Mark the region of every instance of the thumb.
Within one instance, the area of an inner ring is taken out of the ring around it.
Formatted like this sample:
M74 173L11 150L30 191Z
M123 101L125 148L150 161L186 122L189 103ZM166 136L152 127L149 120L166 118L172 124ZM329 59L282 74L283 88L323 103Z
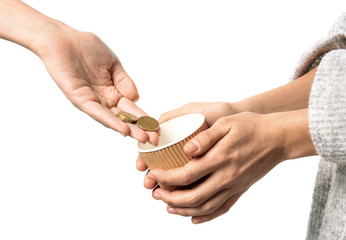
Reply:
M212 127L200 133L185 144L183 149L185 153L191 156L197 156L202 154L208 151L211 147L228 133L228 129L222 125L215 123Z
M128 74L127 74L119 60L114 64L112 71L112 76L114 84L114 85L119 92L126 98L130 99L132 101L136 102L139 98L138 91L134 82Z

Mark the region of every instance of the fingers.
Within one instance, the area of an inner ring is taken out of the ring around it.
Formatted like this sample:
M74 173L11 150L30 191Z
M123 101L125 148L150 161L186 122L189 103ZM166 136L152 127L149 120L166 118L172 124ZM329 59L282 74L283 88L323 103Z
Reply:
M142 130L136 126L132 124L129 124L130 131L129 135L142 142L146 142L148 141L154 145L158 145L159 141L159 137L157 132L146 132ZM112 108L112 110L116 113L120 111L120 109L121 109L132 114L133 114L138 117L140 116L147 115L146 113L133 102L130 100L124 97L123 97L118 101L117 108Z
M154 181L146 177L144 179L144 187L148 189L153 189L156 185L157 187L157 183Z
M152 189L156 187L158 185L157 182L147 177L147 175L150 170L148 170L146 176L144 178L144 187L148 189Z
M193 159L184 166L182 167L165 170L157 169L152 170L148 175L149 178L160 183L164 185L170 185L185 186L190 184L200 179L206 175L210 172L215 169L215 166L206 161L201 160L197 159Z
M157 146L159 143L159 137L160 129L159 129L155 132L146 132L148 136L149 137L148 142L154 145L155 146Z
M218 192L223 190L223 187L218 184L221 180L219 175L213 174L204 181L198 185L191 189L172 191L173 192L163 189L159 188L153 191L153 197L158 200L162 200L166 203L171 206L178 207L197 207L209 199Z
M210 214L193 217L191 219L194 224L197 224L209 221L218 217L228 212L231 207L235 204L240 197L242 193L240 193L235 195L234 195L231 197L222 205L216 210Z
M156 185L157 187L157 182L155 180L151 179L147 176L150 170L148 170L144 178L144 187L148 189L153 189ZM137 170L142 171L144 171L148 169L146 165L140 155L138 155L136 163L136 166Z
M107 108L96 102L91 101L84 104L85 105L80 108L88 114L93 118L105 126L114 130L121 133L122 135L126 136L128 135L136 139L141 142L147 142L149 139L152 144L158 144L158 137L157 133L151 133L150 137L146 132L131 124L127 124L120 120L114 116L114 109L110 110Z
M222 215L229 211L229 210L238 200L243 193L240 193L230 196L228 190L221 191L212 198L199 206L195 208L186 208L167 206L167 211L172 214L175 214L183 216L192 216L192 223L197 224L209 221Z
M186 208L180 207L176 207L168 205L167 210L169 213L176 214L183 216L199 216L204 215L211 214L214 212L230 198L230 194L228 190L223 190L214 195L214 196L195 208L185 207Z
M147 167L142 158L139 154L136 161L136 166L137 170L142 171L148 170L147 169Z
M195 158L190 161L182 167L174 168L166 170L158 169L153 169L148 175L149 178L156 181L161 184L166 185L171 185L186 186L206 176L216 170L220 168L227 160L227 151L228 149L226 143L229 139L225 139L225 141L221 140L211 149L203 155Z
M196 110L195 112L193 108L188 107L188 103L187 105L185 105L176 109L169 111L161 115L158 120L161 123L165 122L171 119L184 115L191 113L195 113L199 111Z
M139 154L137 160L136 164L136 168L140 171L144 171L147 170L147 172L144 178L144 184L143 182L144 187L148 189L152 189L157 186L157 182L156 181L149 178L147 176L150 171L147 167L140 155Z
M130 130L128 135L133 138L139 141L144 143L148 141L149 139L149 138L148 134L144 131L140 129L135 125L128 123L128 126Z
M121 97L118 102L116 107L132 114L138 117L140 116L147 115L141 108L132 101L129 99L125 97Z
M81 106L80 105L80 109L88 114L97 121L104 125L105 126L114 130L126 136L130 133L130 129L128 125L115 117L113 112L107 108L96 102L92 101L88 102L87 102Z
M219 123L217 121L213 126L206 130L200 133L195 137L185 144L184 148L184 152L189 155L192 156L197 156L202 154L209 150L213 145L221 139L227 134L229 129L221 124L217 124Z

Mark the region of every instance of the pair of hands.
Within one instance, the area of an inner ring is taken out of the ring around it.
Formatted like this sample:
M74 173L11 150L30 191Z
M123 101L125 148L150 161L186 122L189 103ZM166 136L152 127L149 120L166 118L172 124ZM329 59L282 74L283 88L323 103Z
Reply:
M131 124L127 124L116 118L115 114L121 110L133 113L138 116L146 114L134 103L139 97L135 84L125 71L119 60L111 50L94 34L81 32L66 28L62 30L53 31L38 45L43 46L38 52L49 73L66 96L76 107L85 112L104 125L123 134L128 135L142 142L148 141L154 144L158 143L158 133L148 133ZM177 169L169 171L165 178L163 171L152 171L145 179L146 188L152 188L156 185L156 181L173 185L185 185L193 182L204 176L209 175L208 179L199 186L193 190L179 191L171 193L162 189L155 190L153 194L156 199L161 199L169 204L168 211L186 216L205 216L193 219L195 223L212 219L225 212L231 207L245 190L256 180L252 177L246 177L246 182L241 187L233 188L240 176L245 176L252 168L238 168L244 165L242 161L231 163L226 161L236 153L221 141L206 155L190 162L184 169ZM198 136L199 145L197 150L186 148L187 153L193 156L201 155L227 134L231 127L228 121L217 119L233 114L234 110L226 103L217 103L215 104L191 104L174 111L169 112L163 115L160 120L162 122L181 115L193 112L199 112L205 115L208 125L213 127ZM147 168L142 160L138 159L137 168L143 171ZM243 132L242 128L248 126L240 125L238 130L239 134ZM239 138L232 133L229 137ZM244 141L250 135L244 135ZM220 157L214 158L215 153ZM222 151L223 155L218 155ZM237 169L233 167L239 165Z
M83 111L105 126L117 131L124 135L128 135L142 142L148 141L154 144L158 143L158 133L145 132L134 125L125 123L115 117L115 114L121 110L129 112L138 116L146 114L134 103L139 97L135 84L125 71L119 60L111 50L95 35L67 28L63 30L51 31L49 37L37 45L42 46L38 53L51 76L69 100L79 109ZM255 179L251 177L246 177L246 182L241 187L233 188L231 184L236 185L240 175L245 176L252 168L234 168L235 165L244 165L242 161L231 163L226 160L236 153L221 141L206 155L190 162L184 169L170 170L164 178L164 171L152 171L145 179L146 188L152 188L156 185L156 181L173 185L185 185L193 182L204 176L209 175L208 179L195 189L183 191L169 192L159 188L153 192L155 199L161 199L169 204L168 209L169 213L175 213L186 216L205 216L193 219L195 223L212 219L225 212L230 208ZM161 123L177 116L193 112L199 112L205 115L208 125L213 127L198 136L199 147L196 151L186 148L187 153L193 156L199 156L205 152L228 133L231 127L228 121L218 119L232 114L236 112L227 103L208 104L189 104L177 110L166 113L160 119ZM142 160L138 159L137 168L143 171L147 168ZM241 128L248 127L243 124L239 126L238 132L243 133ZM216 160L213 155L218 154L222 152ZM229 137L239 138L232 133ZM244 140L250 136L245 134Z
M157 182L169 185L188 185L204 177L206 179L192 189L170 192L159 188L153 190L153 198L162 200L168 204L167 208L168 212L185 216L192 216L193 223L199 223L208 221L221 215L229 210L246 190L279 163L285 159L289 159L285 153L285 139L281 138L282 128L282 117L279 113L269 114L259 114L247 112L241 113L235 104L221 103L191 103L162 115L158 121L162 122L189 113L202 113L205 117L210 128L197 136L185 145L184 151L195 158L183 167L165 171L156 169L150 172L145 178L144 183L145 187L151 189L155 187ZM145 132L134 125L125 123L115 117L116 113L122 110L138 116L147 115L134 103L139 97L135 84L125 71L116 55L94 34L76 31L67 27L62 29L49 29L49 35L37 41L36 45L41 47L36 52L42 59L49 73L67 97L76 107L85 112L104 125L119 132L125 136L128 135L142 142L150 142L154 145L158 144L158 134L154 132ZM147 168L142 159L137 158L137 169L144 172Z
M184 167L167 170L152 169L145 177L144 186L149 189L154 188L157 182L168 185L188 185L204 177L206 178L199 185L187 190L179 190L171 192L160 188L154 189L152 194L155 199L164 201L167 205L167 209L169 213L185 216L192 216L192 222L196 224L211 220L227 212L247 189L284 159L279 138L281 125L277 114L258 114L248 112L237 114L239 110L234 105L220 102L218 103L191 103L164 114L160 118L160 123L188 113L202 113L205 117L210 128L196 136L184 146L184 150L187 154L196 158L189 162ZM141 171L147 170L140 156L137 160L137 169Z

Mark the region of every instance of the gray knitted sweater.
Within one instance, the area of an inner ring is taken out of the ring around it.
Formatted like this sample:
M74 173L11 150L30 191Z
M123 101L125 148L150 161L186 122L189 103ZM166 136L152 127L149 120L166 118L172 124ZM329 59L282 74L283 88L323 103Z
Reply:
M346 12L337 21L332 28L327 37L316 44L303 55L291 79L295 79L301 76L316 66L318 67L311 91L309 102L309 127L312 140L317 151L321 158L316 180L310 217L308 225L307 240L346 240Z

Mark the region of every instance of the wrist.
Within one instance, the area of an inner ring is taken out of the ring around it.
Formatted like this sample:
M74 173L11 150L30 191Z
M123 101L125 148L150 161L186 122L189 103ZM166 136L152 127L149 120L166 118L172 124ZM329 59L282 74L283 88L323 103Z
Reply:
M282 156L282 160L294 159L304 157L315 155L317 154L314 146L309 132L308 115L308 109L303 109L299 110L286 112L281 112L269 114L272 118L271 124L273 124L274 128L273 134L277 135L273 138L277 140L277 148L280 152Z
M249 104L247 100L248 99L245 99L234 103L232 103L232 106L234 110L237 113L248 112L261 113L259 112L254 110L254 109L253 105Z
M37 55L43 60L49 53L50 50L54 44L59 44L59 43L62 38L70 37L76 33L77 31L65 24L56 20L52 19L49 19L44 26L42 26L35 39L30 45L29 48L32 51Z
M221 115L226 116L228 116L238 114L244 112L249 112L245 110L243 111L238 104L238 103L221 102L217 102L220 104L219 107L222 110L220 110L223 114Z

